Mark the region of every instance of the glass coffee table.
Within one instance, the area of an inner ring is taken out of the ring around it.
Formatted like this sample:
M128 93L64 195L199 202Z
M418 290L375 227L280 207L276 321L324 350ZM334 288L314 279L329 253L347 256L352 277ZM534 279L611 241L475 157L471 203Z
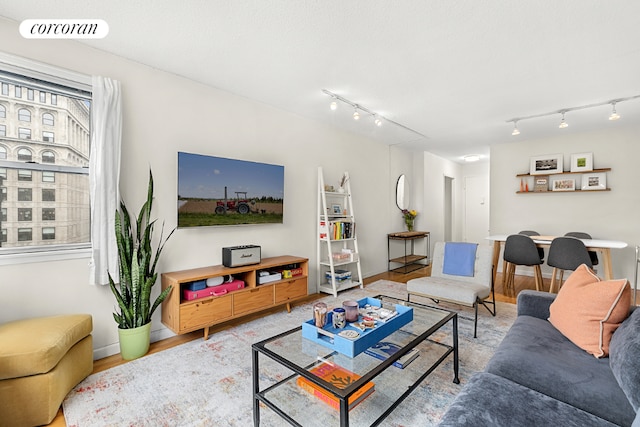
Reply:
M352 358L302 337L300 326L252 345L253 419L256 427L261 423L260 411L262 403L293 426L377 426L437 367L452 354L453 358L453 382L458 384L458 334L457 313L441 309L382 295L372 297L382 301L383 307L394 307L399 304L413 308L413 320L382 340L398 344L397 352L383 361L364 352ZM337 367L350 374L343 386L338 387L331 377L328 382L312 372L327 367ZM415 348L419 356L401 369L393 364ZM373 388L373 392L354 404L352 396L360 396L368 388ZM450 323L450 334L440 330ZM313 389L303 385L312 383Z

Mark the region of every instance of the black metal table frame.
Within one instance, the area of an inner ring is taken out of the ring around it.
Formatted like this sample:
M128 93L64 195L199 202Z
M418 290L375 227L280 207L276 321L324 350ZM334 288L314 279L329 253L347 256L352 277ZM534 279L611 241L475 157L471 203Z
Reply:
M406 274L427 266L430 264L429 256L430 256L430 232L423 232L423 234L404 237L400 235L402 233L391 233L387 235L388 251L388 271L395 272L400 272ZM404 250L404 257L396 257L391 259L391 241L394 240L403 242ZM425 239L426 246L425 255L417 256L415 260L409 260L410 257L416 256L415 251L415 240L419 239ZM402 264L400 267L391 268L391 263ZM410 242L411 249L409 253L407 250L407 242ZM426 263L420 263L423 259ZM403 262L398 260L403 258Z
M380 374L392 365L398 359L422 342L426 340L447 349L445 353L404 392L371 426L377 426L403 401L412 393L415 388L453 352L454 383L459 384L458 318L456 313L441 308L410 302L414 306L423 307L448 312L447 316L442 319L409 343L396 353L370 371L362 375L360 379L343 389L324 384L314 375L307 370L314 364L303 368L291 362L277 353L266 348L266 344L272 341L301 330L300 326L259 342L252 345L253 416L255 427L260 426L260 401L294 426L303 427L265 396L268 392L300 375L331 392L339 400L340 408L340 427L349 427L348 398L362 386ZM291 375L260 391L259 376L259 353L268 357L292 371ZM452 346L431 340L429 337L450 321L452 322ZM382 297L399 301L400 304L409 302L388 296L379 295L373 298ZM329 357L337 352L333 351L324 357Z

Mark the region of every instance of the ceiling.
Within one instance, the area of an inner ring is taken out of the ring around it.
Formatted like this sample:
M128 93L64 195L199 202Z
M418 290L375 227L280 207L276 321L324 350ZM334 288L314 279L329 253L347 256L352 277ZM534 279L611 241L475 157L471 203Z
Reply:
M524 1L502 0L294 0L106 0L0 0L0 15L18 21L35 18L84 18L103 19L110 25L107 38L82 43L312 119L365 135L390 145L398 144L412 150L425 150L458 162L464 154L488 155L490 145L640 123L640 98L617 104L621 120L609 122L610 104L566 113L568 128L559 130L560 114L519 122L520 136L512 136L510 119L640 95L640 2L636 0L546 0ZM358 123L351 118L354 108L340 102L336 112L329 109L330 98L321 89L326 89L404 126L397 126L387 121L379 128L364 113Z

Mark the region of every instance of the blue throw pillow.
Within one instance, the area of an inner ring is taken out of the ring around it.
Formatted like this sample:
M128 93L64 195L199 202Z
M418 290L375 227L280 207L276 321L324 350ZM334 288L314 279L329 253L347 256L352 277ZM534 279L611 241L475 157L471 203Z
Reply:
M635 309L632 313L620 326L614 333L611 340L609 349L610 365L615 378L629 400L636 413L640 407L640 309Z

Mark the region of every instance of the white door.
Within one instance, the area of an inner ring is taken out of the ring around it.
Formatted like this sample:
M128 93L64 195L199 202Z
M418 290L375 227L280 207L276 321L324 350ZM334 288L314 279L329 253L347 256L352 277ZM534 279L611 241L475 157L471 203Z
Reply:
M464 227L465 233L464 240L468 242L487 243L485 239L489 234L490 221L489 220L489 188L488 177L482 176L469 176L465 178L465 198Z

